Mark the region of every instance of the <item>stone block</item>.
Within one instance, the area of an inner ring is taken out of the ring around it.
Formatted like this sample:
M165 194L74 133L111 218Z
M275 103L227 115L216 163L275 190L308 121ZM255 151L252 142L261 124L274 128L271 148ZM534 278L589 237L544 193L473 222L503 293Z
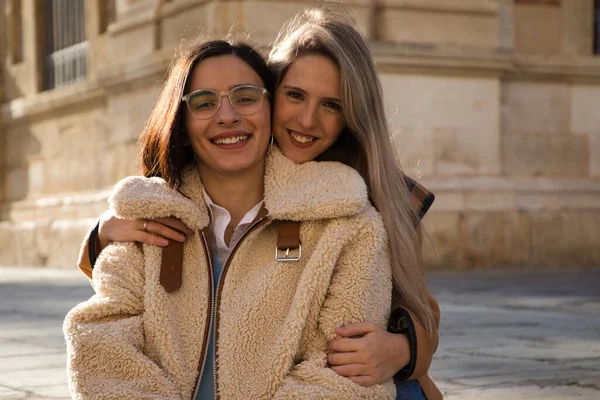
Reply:
M525 212L520 213L506 210L494 212L465 212L466 228L466 244L465 261L468 266L475 269L515 266L526 266L530 260L531 232L529 217Z
M34 221L16 224L9 222L0 223L0 265L7 266L47 266L63 268L72 268L76 265L80 244L91 223L92 219L78 219L80 220Z
M514 0L500 0L498 5L499 9L498 19L499 21L499 44L498 42L499 47L506 49L513 49L514 45Z
M516 205L517 209L532 210L550 210L573 209L600 209L600 192L589 190L591 191L542 191L540 192L536 191L524 192L516 194Z
M538 266L591 266L600 264L600 210L557 210L555 211L543 211L532 213L531 217L532 229L532 264Z
M466 151L469 157L476 157L478 164L468 169L496 175L500 170L498 135L499 123L498 114L499 85L497 79L423 76L391 74L385 73L380 75L382 85L384 92L387 115L393 130L400 130L401 135L397 135L396 142L403 162L408 172L418 161L421 172L426 176L435 172L435 151L444 152L454 141L462 151L465 146L474 147L479 155L473 156ZM451 127L455 133L451 134L447 145L436 143L435 130L441 127ZM442 150L436 150L436 146L441 146ZM464 168L461 164L459 169Z
M106 46L107 52L113 60L119 60L116 62L122 62L129 59L134 59L142 56L151 54L154 50L155 44L155 26L152 24L141 24L133 28L110 34Z
M561 54L563 46L563 22L562 10L560 7L526 4L515 4L514 9L515 43L515 48L516 52L526 54Z
M499 135L496 129L491 133L468 129L438 127L433 130L433 141L436 176L461 175L491 175L500 173L499 163L500 157Z
M458 212L466 210L466 199L465 192L460 190L439 190L431 187L435 195L435 201L433 206L436 212L440 211L441 212L453 211Z
M593 177L600 177L600 114L598 110L597 104L600 104L600 85L589 86L579 85L573 85L571 89L572 96L571 115L571 132L585 134L589 134L590 148L589 147L590 165L590 175Z
M431 270L436 270L454 268L464 268L464 249L463 226L463 217L461 213L457 212L438 212L427 214L423 221L424 235L423 256L426 267Z
M110 117L108 124L108 141L111 146L122 143L130 143L136 140L141 133L152 110L157 100L159 87L147 86L111 94L108 100L107 112Z
M382 7L380 11L377 23L378 38L384 41L445 44L454 45L461 45L481 47L496 47L498 43L498 21L496 13L466 13L444 9L424 9L412 8ZM445 29L438 29L441 25Z
M600 114L598 111L598 104L600 104L600 85L572 85L570 89L571 97L571 106L569 111L571 115L570 128L569 132L577 133L600 134Z
M570 132L571 116L571 97L569 85L559 83L512 82L507 82L502 84L501 95L501 121L503 133L551 134L556 135Z
M600 178L600 134L594 134L590 136L589 140L590 144L590 176L594 178Z
M392 127L392 139L405 173L415 178L418 178L424 175L431 175L434 171L434 163L432 137L431 133L415 131L414 127Z
M589 141L587 135L564 135L558 136L536 135L507 135L502 138L503 169L505 173L512 176L576 177L586 177L589 172Z
M209 7L203 6L199 6L180 13L163 17L160 25L161 43L162 47L173 47L177 48L182 44L182 40L193 43L201 39L202 36L208 37L210 32L208 32L206 27L210 25L211 16L209 13Z
M594 5L594 0L580 0L578 1L565 1L562 3L563 17L563 53L571 55L591 56L593 48L594 29L593 25L594 19L589 17L593 13Z
M25 127L18 127L16 128L4 130L4 142L8 151L4 151L4 165L8 168L25 167L27 158L31 156L36 156L40 154L42 150L41 142L36 137L32 135L31 130Z
M472 191L468 191L465 195L465 209L471 211L511 211L516 209L516 195L513 191L481 190L474 190Z
M17 251L15 236L12 227L12 223L5 221L0 223L0 266L11 266L18 265L17 258Z
M50 242L49 246L54 249L60 249L60 251L52 251L45 264L48 266L64 268L72 268L76 266L80 245L91 224L86 218L82 220L61 220L53 221L49 228L50 236L46 239Z
M15 247L17 262L18 265L31 266L42 266L46 264L48 255L41 252L39 244L39 236L36 231L44 222L25 222L13 225L13 233L15 236ZM46 236L45 240L49 240L50 238Z
M137 157L139 150L139 146L135 143L123 143L113 147L111 153L111 161L109 165L108 163L106 168L110 170L110 175L106 177L109 179L105 182L103 187L108 187L112 188L116 182L128 176L135 175L139 175L141 170L138 161Z
M5 171L6 175L5 188L4 194L5 198L9 203L11 202L25 199L28 195L29 185L28 170L25 166L24 168L8 169Z

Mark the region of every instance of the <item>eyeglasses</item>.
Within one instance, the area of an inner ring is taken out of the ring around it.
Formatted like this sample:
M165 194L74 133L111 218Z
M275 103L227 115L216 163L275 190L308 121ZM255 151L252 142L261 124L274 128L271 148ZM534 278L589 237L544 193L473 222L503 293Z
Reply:
M190 93L182 97L182 101L186 103L189 110L195 118L202 119L209 119L216 115L221 105L222 97L227 96L230 104L237 114L248 116L256 113L260 109L265 94L268 94L267 89L258 87L253 85L240 85L227 92L220 92L210 89L201 89Z

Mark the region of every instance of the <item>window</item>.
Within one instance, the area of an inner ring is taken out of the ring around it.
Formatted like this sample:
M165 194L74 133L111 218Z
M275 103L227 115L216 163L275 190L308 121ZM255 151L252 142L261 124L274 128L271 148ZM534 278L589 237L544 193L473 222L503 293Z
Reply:
M594 0L594 36L593 40L594 46L594 54L600 55L600 0Z
M85 38L85 25L84 0L45 0L43 3L44 33L45 40L43 58L43 90L53 89L84 80L87 72L87 42Z

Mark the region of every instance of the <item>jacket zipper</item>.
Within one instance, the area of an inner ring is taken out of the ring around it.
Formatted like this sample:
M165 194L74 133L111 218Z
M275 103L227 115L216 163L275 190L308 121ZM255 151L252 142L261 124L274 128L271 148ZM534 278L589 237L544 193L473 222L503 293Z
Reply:
M196 379L195 391L193 392L191 400L195 400L197 396L207 357L207 349L209 340L209 336L212 328L214 311L213 310L215 306L213 300L213 285L214 277L213 279L212 256L204 232L201 232L201 234L207 257L207 263L209 274L209 307L211 311L207 315L207 322L204 335L204 340L199 367L199 373Z
M215 356L214 363L214 391L215 399L219 398L217 390L218 390L218 366L217 362L218 332L218 311L222 287L221 283L227 271L230 261L244 239L258 226L267 220L267 218L263 217L253 223L244 233L235 244L232 250L226 259L221 273L217 283L217 291L215 301L215 307L213 307L213 319L215 323L214 336L214 352Z

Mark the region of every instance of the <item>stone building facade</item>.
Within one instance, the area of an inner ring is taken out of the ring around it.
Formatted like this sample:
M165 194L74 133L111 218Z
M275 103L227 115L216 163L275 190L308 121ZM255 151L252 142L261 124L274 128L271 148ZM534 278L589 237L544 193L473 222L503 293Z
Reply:
M390 121L397 133L395 139L406 170L435 192L438 198L424 222L428 239L426 258L429 268L521 268L600 265L600 60L599 37L600 1L591 0L347 0L368 39L385 89ZM73 267L84 232L105 208L109 189L122 177L136 173L136 140L152 107L171 57L183 41L196 41L200 33L218 36L251 32L250 39L266 48L286 19L314 1L247 0L0 0L0 265Z

